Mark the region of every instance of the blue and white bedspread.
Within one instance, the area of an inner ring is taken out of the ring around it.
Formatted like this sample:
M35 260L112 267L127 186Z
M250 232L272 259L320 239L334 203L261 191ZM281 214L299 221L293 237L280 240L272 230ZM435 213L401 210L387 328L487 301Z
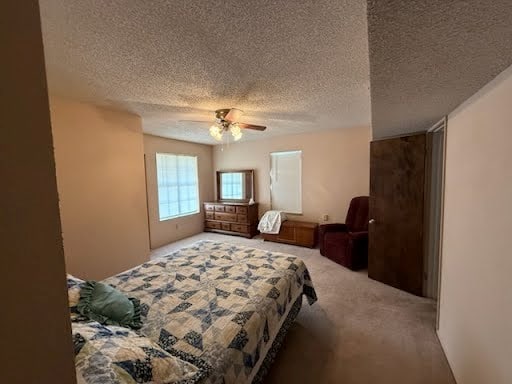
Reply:
M103 281L140 300L142 305L143 323L141 334L150 338L171 353L191 361L195 359L204 363L208 370L204 383L250 383L256 380L261 365L291 313L298 310L303 294L311 305L317 299L308 270L302 260L291 255L208 241L202 241L164 257L146 263Z

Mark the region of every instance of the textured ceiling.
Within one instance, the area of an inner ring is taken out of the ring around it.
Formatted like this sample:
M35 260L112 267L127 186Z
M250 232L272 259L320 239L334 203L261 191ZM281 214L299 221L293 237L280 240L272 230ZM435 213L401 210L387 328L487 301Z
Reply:
M512 0L368 0L368 13L372 118L373 137L377 138L428 129L431 125L454 109L512 63Z
M214 109L235 107L246 111L242 121L267 126L265 133L246 131L243 140L255 139L314 130L370 125L369 69L366 12L366 0L239 1L169 0L138 1L120 0L40 0L46 61L50 93L93 102L134 112L142 116L145 131L156 135L196 142L214 143L207 131L209 124L187 124L179 121L212 119Z

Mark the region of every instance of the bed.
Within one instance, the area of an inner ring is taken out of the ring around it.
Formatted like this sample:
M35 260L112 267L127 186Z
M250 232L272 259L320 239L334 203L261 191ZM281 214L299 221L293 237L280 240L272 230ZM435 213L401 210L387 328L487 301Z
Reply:
M150 340L179 360L179 368L189 374L173 381L186 384L201 383L209 384L232 383L259 383L267 372L290 326L301 309L303 295L311 306L317 299L308 270L302 260L292 255L267 251L211 241L201 241L162 258L156 259L105 280L109 284L128 295L140 300L143 325L138 334ZM74 339L80 332L80 327L89 326L78 321L73 327ZM89 339L94 339L94 332L98 332L95 327ZM145 382L136 378L131 382ZM93 382L86 377L85 382Z

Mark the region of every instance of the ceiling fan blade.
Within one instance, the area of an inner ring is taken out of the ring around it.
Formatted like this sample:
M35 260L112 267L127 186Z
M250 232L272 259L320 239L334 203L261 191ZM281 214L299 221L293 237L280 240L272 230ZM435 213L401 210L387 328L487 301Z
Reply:
M231 108L224 118L226 121L233 122L238 122L239 118L243 115L244 112L242 110L234 108Z
M178 120L178 124L187 123L204 123L210 124L214 123L210 120Z
M237 123L239 127L245 129L249 129L261 131L263 131L267 128L264 126L256 125L244 123Z

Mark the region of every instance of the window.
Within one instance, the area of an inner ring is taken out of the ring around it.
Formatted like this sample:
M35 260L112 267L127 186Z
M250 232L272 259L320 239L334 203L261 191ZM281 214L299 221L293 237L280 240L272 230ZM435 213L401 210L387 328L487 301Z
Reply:
M243 199L245 195L244 189L245 185L244 178L245 174L238 172L231 172L227 173L221 173L221 183L222 199Z
M275 152L270 154L271 158L271 206L273 210L281 210L288 213L297 214L302 214L302 186L301 182L302 166L302 151L289 151L285 152Z
M156 158L159 212L159 217L160 221L176 217L198 213L199 209L198 176L197 157L192 156L156 153Z

